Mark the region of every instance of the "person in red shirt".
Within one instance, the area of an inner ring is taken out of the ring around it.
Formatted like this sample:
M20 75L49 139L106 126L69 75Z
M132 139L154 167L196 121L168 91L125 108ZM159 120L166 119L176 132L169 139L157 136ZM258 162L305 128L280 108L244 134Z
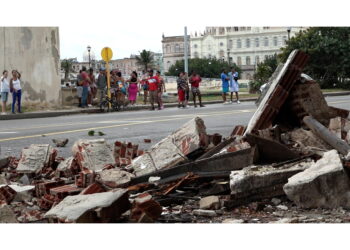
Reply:
M191 85L191 89L193 97L194 103L194 107L197 107L196 100L196 96L198 96L198 100L199 100L200 107L204 107L204 105L202 105L201 94L199 88L200 82L202 81L201 77L197 73L193 71L189 80L189 81Z
M89 89L90 83L91 81L87 72L86 71L86 67L84 66L83 65L82 70L81 77L83 81L82 84L83 89L82 96L82 108L86 108L88 103L87 104Z
M147 83L148 87L149 95L151 106L151 110L155 110L154 105L155 102L158 103L158 109L160 110L161 108L158 102L158 94L159 78L155 76L153 76L153 70L149 70L148 72L149 78L147 79Z

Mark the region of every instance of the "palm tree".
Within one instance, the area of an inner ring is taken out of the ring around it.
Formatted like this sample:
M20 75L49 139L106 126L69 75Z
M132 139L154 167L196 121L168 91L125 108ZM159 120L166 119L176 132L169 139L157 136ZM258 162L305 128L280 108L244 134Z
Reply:
M142 52L140 52L140 55L135 57L137 61L137 64L142 65L147 72L148 68L153 66L154 64L154 57L152 52L150 51L142 50Z
M61 61L61 68L64 70L65 74L65 78L64 78L66 82L68 79L69 73L72 72L73 60L71 59L65 59Z

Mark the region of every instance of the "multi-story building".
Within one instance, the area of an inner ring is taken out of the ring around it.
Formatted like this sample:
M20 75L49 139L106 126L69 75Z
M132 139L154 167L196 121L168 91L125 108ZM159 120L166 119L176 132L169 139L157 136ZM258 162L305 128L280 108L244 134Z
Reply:
M258 63L264 60L265 57L280 53L280 48L284 47L288 38L293 36L301 30L305 28L301 27L221 27L207 27L203 34L198 34L197 32L191 36L190 42L191 50L191 58L212 58L221 59L233 63L233 62L240 66L243 71L241 77L244 79L251 79Z
M184 58L184 36L173 36L165 37L163 33L162 40L163 60L164 73L165 72L167 72L172 65L174 65L177 60L183 60ZM190 55L190 46L188 46L188 55ZM190 38L190 36L188 36L188 41Z

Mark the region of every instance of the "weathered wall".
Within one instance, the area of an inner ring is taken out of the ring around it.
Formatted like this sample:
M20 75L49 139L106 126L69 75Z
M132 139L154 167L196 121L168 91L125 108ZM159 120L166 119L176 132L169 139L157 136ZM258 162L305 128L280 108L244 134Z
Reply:
M0 27L0 67L1 73L6 68L10 73L12 69L17 69L22 75L21 80L23 95L22 102L37 102L55 104L60 103L60 65L59 42L59 32L58 27Z

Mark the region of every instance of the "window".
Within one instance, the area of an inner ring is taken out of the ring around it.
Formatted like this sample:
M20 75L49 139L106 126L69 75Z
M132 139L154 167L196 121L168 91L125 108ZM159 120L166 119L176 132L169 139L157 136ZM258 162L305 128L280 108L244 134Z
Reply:
M171 53L171 48L169 44L167 45L166 46L166 53Z
M247 56L246 59L246 65L250 65L251 63L250 56Z
M223 50L220 50L219 55L220 58L223 58L225 55Z
M194 52L194 57L197 58L199 57L199 53L198 52Z
M175 53L179 53L180 52L180 48L179 44L176 44L175 47Z
M255 61L256 65L260 63L260 59L259 56L256 56Z
M237 65L241 65L242 63L241 57L237 57Z
M229 40L228 44L228 48L230 48L230 50L233 46L233 41L231 40Z
M258 47L259 47L259 38L255 38L255 46Z
M278 44L278 39L279 38L275 37L274 36L273 41L274 46L277 46Z
M237 48L241 48L241 40L239 38L237 41Z
M269 46L269 41L268 37L265 37L264 40L264 45L265 47Z
M199 46L196 44L194 44L194 48L197 48Z
M250 39L248 37L246 40L246 47L249 48L250 46Z
M287 37L285 36L283 36L283 45L286 45L287 39Z
M220 42L220 47L224 46L224 43L222 42Z

